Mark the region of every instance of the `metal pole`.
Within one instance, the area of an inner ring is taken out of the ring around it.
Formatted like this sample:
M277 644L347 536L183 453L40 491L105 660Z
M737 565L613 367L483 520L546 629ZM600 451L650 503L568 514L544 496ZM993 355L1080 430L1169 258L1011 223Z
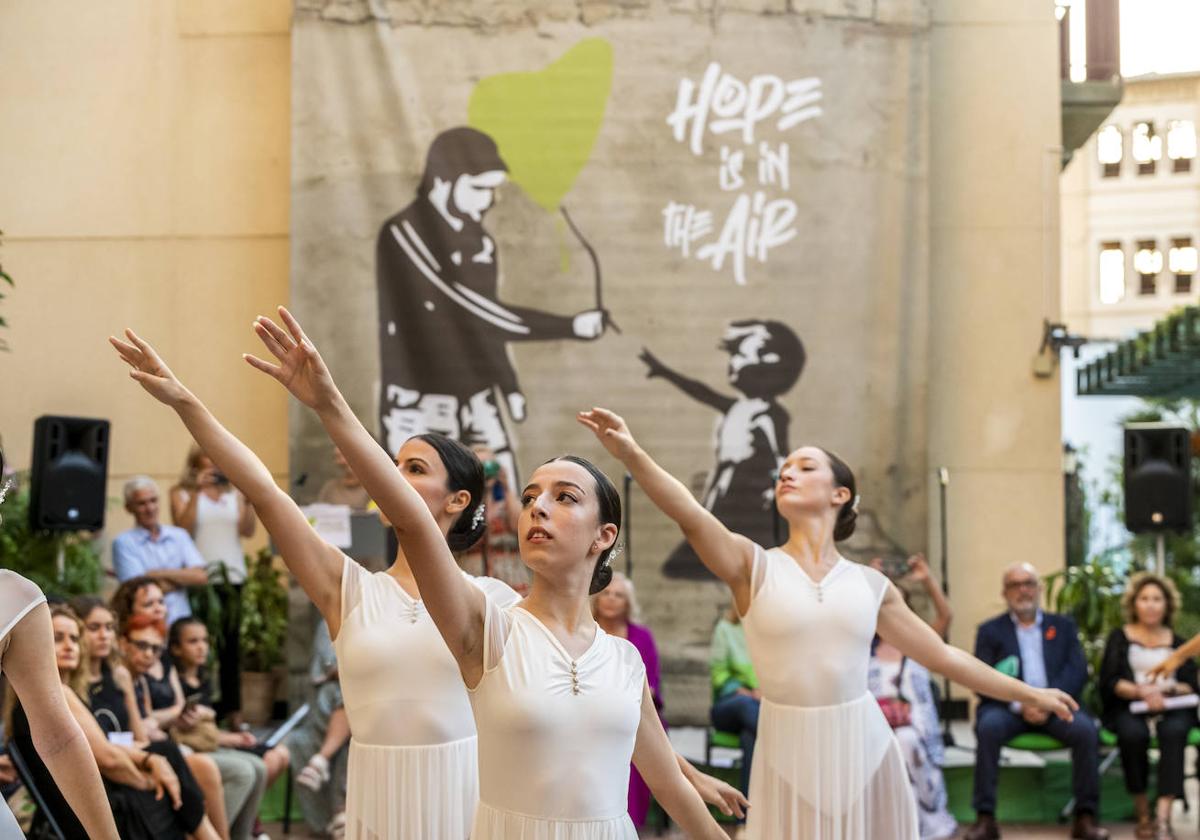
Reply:
M941 585L944 593L949 599L948 566L948 523L947 504L949 477L949 470L945 467L938 468L939 495L939 519L941 550ZM943 677L943 712L941 716L943 725L942 742L947 746L955 746L955 741L951 729L948 711L951 700L951 680L947 677Z
M630 473L625 473L623 481L623 494L624 516L625 520L624 531L625 574L632 580L632 520L631 499L632 477Z
M1156 570L1159 576L1165 575L1165 535L1160 532L1156 538Z

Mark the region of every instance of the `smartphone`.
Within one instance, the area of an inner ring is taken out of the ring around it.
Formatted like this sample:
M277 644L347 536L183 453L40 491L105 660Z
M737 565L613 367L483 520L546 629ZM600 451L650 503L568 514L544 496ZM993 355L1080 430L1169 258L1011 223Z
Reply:
M230 481L227 476L217 470L213 474L213 483L220 486L228 485Z
M882 567L881 571L889 578L893 580L898 580L907 575L910 569L907 557L883 557Z

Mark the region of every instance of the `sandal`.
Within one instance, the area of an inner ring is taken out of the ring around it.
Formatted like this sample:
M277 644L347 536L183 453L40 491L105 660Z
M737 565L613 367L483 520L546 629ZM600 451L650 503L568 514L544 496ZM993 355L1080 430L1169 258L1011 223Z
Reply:
M296 777L296 783L314 792L318 791L330 780L331 775L328 761L319 753L314 755Z

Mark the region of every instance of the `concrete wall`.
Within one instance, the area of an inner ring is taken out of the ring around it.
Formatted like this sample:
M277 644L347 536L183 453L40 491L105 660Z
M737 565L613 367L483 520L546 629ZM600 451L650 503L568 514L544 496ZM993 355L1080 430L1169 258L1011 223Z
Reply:
M1042 318L1058 320L1058 214L1059 108L1057 28L1051 5L1037 0L980 0L970 3L940 0L934 4L931 54L930 173L931 220L929 454L930 471L942 465L950 469L949 506L950 591L955 613L951 641L970 650L978 622L1002 610L1000 578L1004 567L1015 561L1030 561L1043 573L1061 568L1064 561L1063 500L1058 379L1035 379L1030 368L1041 339ZM933 557L939 555L937 485L931 471L929 540Z
M121 483L134 473L150 473L165 490L181 473L189 438L173 414L140 391L104 339L130 325L157 345L179 376L284 480L287 473L286 401L280 389L267 386L238 357L255 346L250 319L287 298L290 44L287 0L241 3L228 0L123 0L97 5L41 0L6 4L0 14L0 221L5 236L0 258L17 285L0 307L11 352L0 354L0 431L9 463L20 470L29 467L33 419L45 413L102 417L112 420L107 536L114 535L131 523L119 502Z

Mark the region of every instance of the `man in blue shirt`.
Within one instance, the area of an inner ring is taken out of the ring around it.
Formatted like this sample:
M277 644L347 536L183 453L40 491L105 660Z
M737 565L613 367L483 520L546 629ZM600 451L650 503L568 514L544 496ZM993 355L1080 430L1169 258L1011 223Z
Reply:
M191 615L186 589L190 586L204 586L207 581L206 564L186 530L159 522L159 495L157 485L148 476L137 476L124 485L125 508L134 517L135 527L117 536L112 545L113 566L118 579L122 582L141 575L152 578L164 591L168 626L176 620Z
M1068 616L1044 612L1040 609L1041 585L1036 570L1028 562L1012 565L1003 576L1003 593L1009 611L978 626L974 655L982 661L1033 686L1059 688L1079 701L1087 678L1087 665L1074 621ZM965 840L994 840L1001 837L994 816L1001 746L1016 736L1027 731L1042 732L1064 743L1072 752L1072 772L1076 811L1070 837L1082 840L1105 840L1109 833L1097 825L1099 787L1097 727L1082 709L1069 724L1038 709L981 697L976 716L977 747L973 802L978 821L964 834Z

